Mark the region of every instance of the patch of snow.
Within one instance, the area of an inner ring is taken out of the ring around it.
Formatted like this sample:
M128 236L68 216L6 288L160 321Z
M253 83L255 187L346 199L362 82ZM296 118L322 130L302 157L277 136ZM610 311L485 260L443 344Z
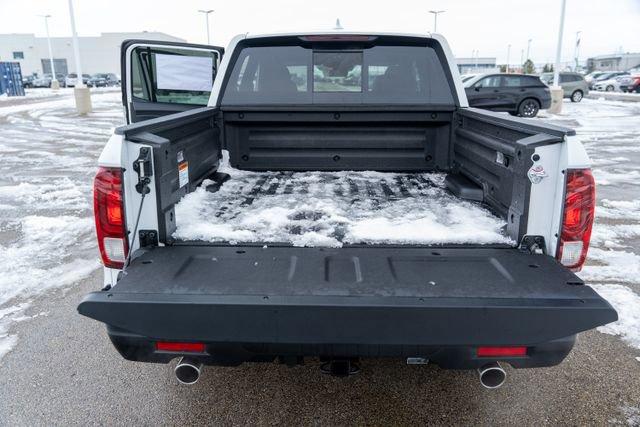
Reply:
M603 199L601 201L601 205L596 207L596 217L599 218L624 219L634 219L632 218L640 219L640 200L615 200Z
M459 199L448 192L444 186L444 174L413 174L344 171L334 172L251 172L234 169L226 164L219 169L232 177L216 192L208 192L205 187L212 182L205 182L200 188L184 197L175 207L177 228L173 236L181 240L248 242L286 242L298 246L319 246L338 247L344 244L365 243L435 244L452 243L471 243L482 244L499 243L514 244L502 231L505 223L479 204Z
M590 247L588 254L589 265L584 266L579 275L583 280L597 282L608 281L606 282L616 281L622 283L640 283L640 257L632 252L612 250L607 250L595 247ZM590 263L593 261L597 263Z
M640 171L634 170L627 170L617 169L609 170L595 169L593 172L594 177L597 185L611 185L623 183L636 184L640 179Z
M615 308L619 316L618 321L597 328L598 332L619 336L625 341L634 347L640 348L640 296L626 286L614 284L607 285L605 284L592 284L591 286Z
M17 318L22 317L22 313L31 305L27 302L23 302L23 303L11 306L0 310L0 359L14 348L17 343L18 339L17 335L8 333L9 325Z
M629 426L635 427L640 426L640 408L630 406L626 406L621 408L622 413L626 418L625 422Z

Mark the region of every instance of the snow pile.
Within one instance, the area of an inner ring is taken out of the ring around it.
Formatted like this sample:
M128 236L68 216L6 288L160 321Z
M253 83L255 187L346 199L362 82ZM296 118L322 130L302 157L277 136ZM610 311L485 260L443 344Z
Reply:
M502 232L505 222L494 216L479 204L462 200L449 193L444 187L444 174L411 174L343 171L339 172L252 172L236 170L226 165L220 170L232 176L217 192L210 192L205 189L212 181L205 181L200 188L184 197L176 206L177 229L173 236L180 240L219 242L269 242L290 243L296 246L321 246L338 247L344 244L369 243L420 244L467 243L482 244L499 243L514 244Z
M640 348L640 296L635 293L628 287L621 285L590 285L615 308L619 316L619 321L599 327L597 331L618 336L636 348Z
M43 99L21 99L11 98L0 106L0 214L0 324L0 358L17 343L17 336L9 332L12 324L30 318L25 312L35 297L52 288L68 286L87 277L100 266L96 246L91 207L92 193L91 188L97 157L114 127L122 122L120 100L116 91L93 96L94 113L79 117L74 106L72 90L52 93L46 90L28 93L27 98L38 98L42 93Z

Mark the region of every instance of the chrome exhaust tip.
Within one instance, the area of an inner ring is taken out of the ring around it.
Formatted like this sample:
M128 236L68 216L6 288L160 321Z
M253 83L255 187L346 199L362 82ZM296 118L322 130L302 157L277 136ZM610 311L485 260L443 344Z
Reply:
M182 357L176 366L174 371L177 379L180 383L187 385L192 385L196 383L199 379L202 371L203 364L196 359L186 357Z
M504 383L506 379L506 373L503 369L498 362L492 362L487 364L480 368L478 370L480 381L483 386L488 389L495 389L501 387Z

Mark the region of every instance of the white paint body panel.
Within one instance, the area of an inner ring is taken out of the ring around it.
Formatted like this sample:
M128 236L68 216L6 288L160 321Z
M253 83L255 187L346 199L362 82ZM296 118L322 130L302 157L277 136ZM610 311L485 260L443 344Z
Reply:
M567 169L581 169L590 168L591 162L579 138L575 136L568 136L563 143L538 147L534 152L540 156L540 161L534 162L534 166L541 165L548 175L539 184L531 184L531 191L528 212L527 235L539 235L545 238L547 253L551 256L555 256L557 248L558 236L561 224L565 193L565 173Z

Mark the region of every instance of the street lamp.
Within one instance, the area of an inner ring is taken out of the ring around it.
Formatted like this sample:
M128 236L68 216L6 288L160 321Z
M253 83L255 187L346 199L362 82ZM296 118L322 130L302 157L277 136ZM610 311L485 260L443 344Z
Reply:
M79 44L75 23L73 4L73 0L68 0L72 36L77 78L74 90L74 95L76 104L76 108L79 114L84 114L91 112L92 108L89 88L84 85L83 79L82 68L80 59Z
M51 84L51 89L55 90L59 90L59 83L56 77L52 48L49 31L48 23L48 19L52 16L48 14L46 15L38 15L44 18L48 47L50 62L51 73L52 77Z
M203 13L205 16L206 24L207 44L210 44L210 38L209 19L209 14L213 13L215 11L213 10L198 10L199 13Z
M431 10L428 12L434 15L434 31L432 32L436 33L437 31L437 20L438 14L446 12L444 11L446 10L441 10L433 11L435 10Z
M510 45L509 43L507 53L506 68L506 72L508 75L509 71L510 53L511 47L511 43Z
M574 58L575 56L575 70L573 71L577 71L579 66L579 50L581 39L580 40L580 35L582 31L577 31L576 34L575 53Z
M561 57L562 43L563 35L566 4L566 0L562 0L561 3L560 19L557 45L554 69L554 73L553 86L550 91L551 92L552 102L549 111L553 113L560 113L562 109L563 95L563 91L559 84L559 73Z
M526 60L529 60L530 58L530 50L532 39L528 39L527 45L527 49Z

